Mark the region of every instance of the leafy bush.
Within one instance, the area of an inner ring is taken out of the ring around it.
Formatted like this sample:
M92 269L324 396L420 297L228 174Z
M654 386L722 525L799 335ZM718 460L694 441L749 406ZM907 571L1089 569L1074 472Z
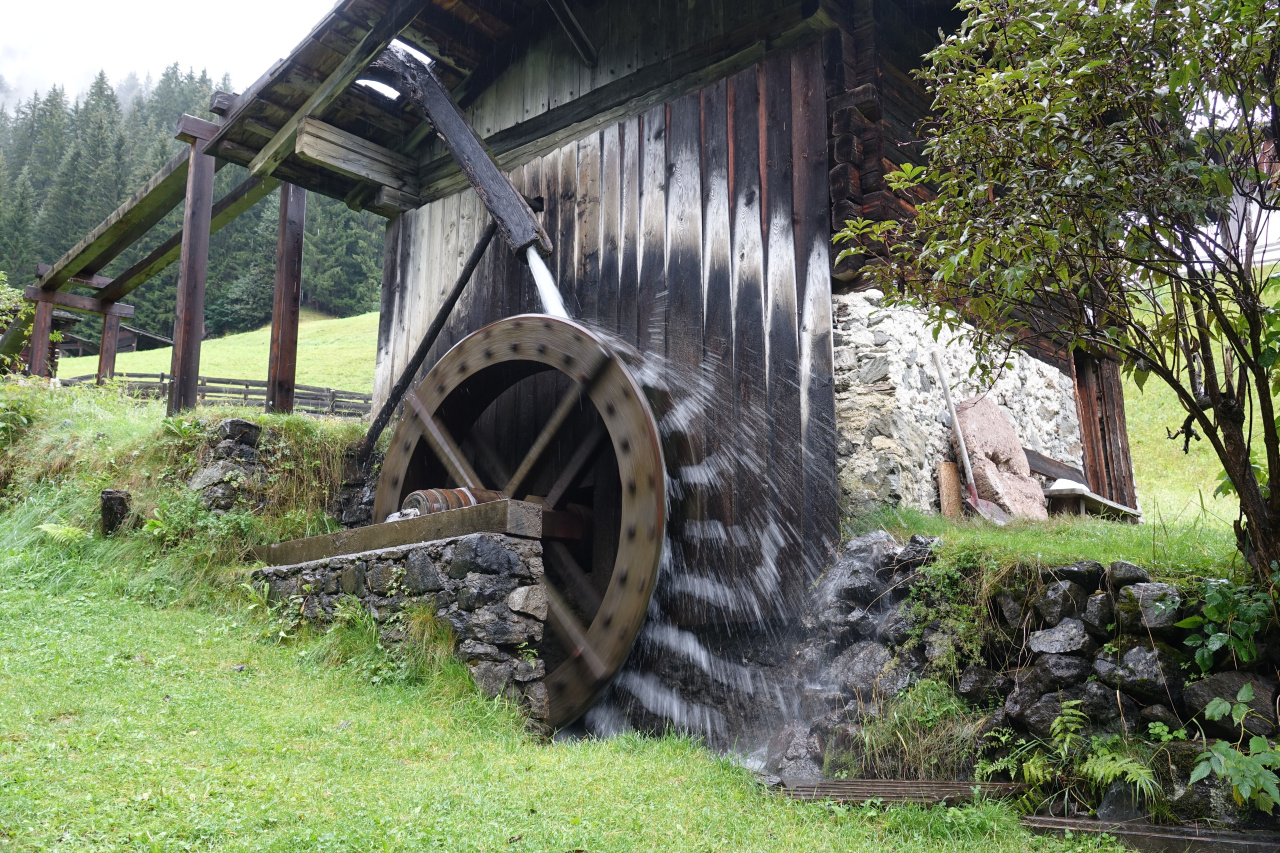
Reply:
M1226 579L1209 579L1202 584L1201 593L1203 597L1202 613L1177 622L1178 627L1199 630L1185 639L1185 644L1195 649L1195 660L1202 672L1207 673L1213 668L1216 653L1223 648L1228 649L1237 664L1250 664L1258 657L1254 638L1275 613L1275 600L1270 593L1248 585L1238 585ZM1280 571L1272 575L1273 584L1280 583Z
M1265 738L1256 736L1250 738L1247 751L1242 748L1245 729L1241 728L1241 739L1233 745L1226 741L1215 741L1202 755L1190 778L1191 784L1204 779L1212 772L1229 783L1238 804L1249 803L1269 815L1276 803L1280 801L1280 779L1273 771L1280 766L1280 752L1273 748ZM1212 721L1229 716L1238 728L1248 716L1257 713L1247 703L1253 700L1254 692L1251 684L1246 683L1240 688L1234 704L1218 697L1213 699L1205 709L1205 715Z

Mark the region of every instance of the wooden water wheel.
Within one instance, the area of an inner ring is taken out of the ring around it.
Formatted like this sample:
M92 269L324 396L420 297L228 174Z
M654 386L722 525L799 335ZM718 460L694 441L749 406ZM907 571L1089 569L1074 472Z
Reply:
M583 714L625 661L645 615L658 573L665 526L665 477L659 432L643 391L606 340L576 323L541 314L506 318L477 331L454 346L405 397L405 411L393 434L377 488L374 522L409 506L423 510L510 497L543 505L543 546L549 631L539 652L547 664L551 726L563 726Z

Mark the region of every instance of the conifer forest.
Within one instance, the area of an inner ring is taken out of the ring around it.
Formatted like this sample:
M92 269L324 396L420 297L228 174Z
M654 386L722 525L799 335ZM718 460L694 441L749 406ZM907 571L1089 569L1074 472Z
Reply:
M37 263L51 264L128 198L183 145L173 137L178 118L185 113L204 117L214 88L231 89L229 79L216 84L206 72L182 71L175 62L156 80L131 75L113 85L101 72L85 93L71 94L59 86L0 104L0 270L8 274L9 286L20 289L33 282ZM303 277L303 303L310 309L333 316L348 316L377 309L383 238L382 221L372 214L352 211L339 201L312 194L308 200ZM212 336L255 329L270 321L279 196L275 192L211 238L206 313L206 334ZM172 333L178 265L174 266L130 295L136 327L167 337ZM181 227L181 205L169 219L103 271L106 277L124 270ZM246 178L241 167L229 164L216 175L216 191L220 197ZM79 325L75 333L96 340L96 323Z

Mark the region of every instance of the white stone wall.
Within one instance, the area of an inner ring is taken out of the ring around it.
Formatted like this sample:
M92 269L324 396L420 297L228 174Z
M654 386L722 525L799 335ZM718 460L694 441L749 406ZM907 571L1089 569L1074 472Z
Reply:
M879 291L834 295L833 302L838 473L843 501L854 511L875 504L894 503L926 511L938 511L937 463L953 456L950 447L950 419L931 353L940 350L956 403L985 392L1011 417L1023 446L1078 468L1082 466L1082 444L1071 377L1025 354L1016 355L1014 369L1004 372L990 389L979 387L969 373L976 363L971 345L962 334L956 338L944 330L936 343L921 313L907 308L884 308Z

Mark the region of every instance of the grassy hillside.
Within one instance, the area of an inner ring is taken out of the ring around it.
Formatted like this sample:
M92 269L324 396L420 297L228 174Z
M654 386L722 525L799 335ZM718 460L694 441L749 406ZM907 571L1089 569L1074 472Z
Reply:
M1095 841L1035 838L1020 827L1012 808L990 801L962 808L848 808L793 802L761 788L746 770L684 738L633 736L543 744L525 733L513 707L481 697L463 666L441 652L440 641L419 636L397 652L383 647L367 617L319 635L236 584L245 545L322 530L326 492L341 476L341 449L359 433L354 423L226 410L254 418L269 430L259 447L274 471L265 507L239 506L219 516L205 510L182 482L211 451L199 413L167 419L156 401L134 401L93 387L52 390L0 382L0 631L0 850L290 851L447 850L503 851L894 851L1077 853L1100 849ZM109 539L94 532L100 488L127 488L142 522Z
M304 313L300 326L297 383L364 393L372 392L375 367L378 315L374 312L349 318L334 319L311 313ZM266 379L269 359L269 326L256 331L205 340L201 350L201 375L242 379ZM171 348L120 354L117 360L117 372L153 373L169 372L171 363ZM95 373L97 366L97 356L64 359L59 366L59 376L70 377Z

